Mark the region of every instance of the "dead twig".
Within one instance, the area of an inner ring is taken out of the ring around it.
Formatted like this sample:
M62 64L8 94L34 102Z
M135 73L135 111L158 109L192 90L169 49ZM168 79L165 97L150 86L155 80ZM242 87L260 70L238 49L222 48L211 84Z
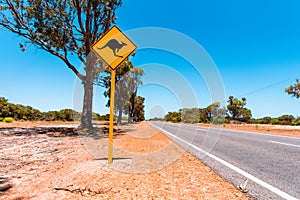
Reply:
M0 184L7 182L9 178L9 176L0 176Z
M12 184L4 184L6 185L1 185L0 188L0 193L2 193L13 187Z
M58 190L67 191L72 193L76 193L76 192L81 194L83 196L94 196L100 194L104 194L112 190L112 188L111 188L107 190L102 190L94 191L90 189L80 188L74 189L64 188L58 187L53 188L56 190Z

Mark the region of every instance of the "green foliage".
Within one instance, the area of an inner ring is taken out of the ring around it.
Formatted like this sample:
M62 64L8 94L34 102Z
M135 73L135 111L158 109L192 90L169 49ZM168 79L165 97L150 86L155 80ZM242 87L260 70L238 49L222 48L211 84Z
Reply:
M292 123L292 125L300 125L300 118L298 117L299 118L295 118Z
M296 84L294 84L285 89L285 92L289 94L290 95L295 96L293 97L299 98L300 96L300 83L298 79L296 79Z
M74 111L71 109L62 109L64 110L60 110L58 115L60 120L65 121L74 121L74 117L73 114L74 116Z
M283 115L279 117L278 118L279 124L284 125L293 125L293 121L295 120L294 116L290 115Z
M0 26L23 37L31 43L46 51L47 51L63 60L69 66L70 65L68 58L68 54L74 54L78 56L79 60L84 61L91 50L91 47L97 39L99 39L102 35L116 19L115 12L117 8L121 6L121 0L112 1L108 0L50 0L44 1L38 0L34 1L30 0L0 0ZM22 44L20 44L21 49L25 50L27 48Z
M260 123L265 124L271 124L272 122L272 118L270 117L264 117L263 119L262 117L262 122Z
M96 113L97 117L97 120L102 121L109 121L110 114L103 115L97 114Z
M179 112L167 112L169 113L165 116L165 120L168 121L170 121L174 123L182 122L181 121L181 113Z
M272 124L272 119L274 123L274 119L273 119L270 117L265 117L263 118L257 119L253 119L249 120L249 123L256 124Z
M135 122L144 121L145 119L145 114L144 109L145 105L144 104L145 100L146 99L140 96L135 96L134 101L134 105L131 116L129 117Z
M199 108L183 108L185 109L180 109L179 111L181 114L181 121L187 123L198 123L199 121L200 112Z
M2 122L11 123L15 120L11 117L6 117L2 120L4 121Z
M59 111L40 112L39 110L35 109L30 106L26 106L18 104L15 104L8 102L8 100L3 97L0 97L0 117L1 119L8 118L13 118L14 120L35 121L39 120L48 121L70 121L79 120L81 114L71 109L63 109Z
M227 108L229 115L229 119L244 122L249 122L252 116L251 110L248 109L244 107L246 104L246 98L244 97L240 100L231 96L230 95L228 102Z
M258 119L251 119L249 122L253 124L264 124L281 125L292 125L297 126L295 125L300 125L300 118L295 118L294 116L290 115L283 115L281 116L276 118L266 117Z
M224 124L226 119L224 118L226 117L218 116L214 118L213 119L211 122L211 124L219 125Z
M224 123L226 114L226 109L221 107L219 102L214 102L206 108L185 108L181 109L177 112L170 112L165 116L165 120L168 121L176 122L193 123L205 123L222 124Z
M138 67L134 67L131 61L127 59L128 60L123 61L116 71L116 75L115 98L115 109L118 114L117 123L121 123L123 113L128 115L128 123L137 116L133 113L136 113L135 106L137 96L137 92L138 88L142 83L141 78L144 73L142 69ZM107 69L106 73L102 73L102 77L99 78L98 83L99 85L104 87L107 89L104 93L105 97L109 98L106 106L109 107L110 105L110 89L111 84L110 82L111 78L110 69Z
M209 123L210 121L210 119L208 115L208 111L207 108L199 108L199 123Z
M207 117L212 124L223 124L225 121L225 119L227 111L225 108L222 108L219 102L214 102L206 108L207 116Z
M246 102L246 98L243 98L240 100L230 95L228 102L227 109L221 107L219 102L215 102L205 108L185 108L181 109L177 112L169 112L165 117L165 121L170 121L176 123L180 122L189 123L205 123L220 124L224 124L224 126L232 121L232 120L237 123L242 123L242 122L246 123L257 124L261 124L284 125L300 125L300 117L296 118L291 115L283 115L277 118L265 117L258 119L251 119L252 114L250 109L245 108Z
M271 120L271 124L274 125L279 125L280 123L278 119L279 118L272 118Z

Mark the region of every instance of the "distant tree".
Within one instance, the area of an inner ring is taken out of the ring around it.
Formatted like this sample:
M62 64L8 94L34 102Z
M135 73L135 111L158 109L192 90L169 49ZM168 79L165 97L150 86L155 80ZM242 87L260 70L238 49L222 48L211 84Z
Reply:
M213 102L213 103L209 105L206 109L207 114L207 118L208 118L210 123L217 124L223 124L225 121L226 114L227 110L224 107L222 108L219 102Z
M279 125L280 123L278 119L279 118L272 118L271 120L271 124L274 125Z
M300 118L298 117L299 118L295 118L293 121L293 125L298 125L296 126L300 125Z
M117 123L120 124L121 124L122 119L122 115L127 104L128 104L130 96L127 86L128 84L128 76L127 74L133 69L133 65L131 61L127 60L123 62L118 69L117 68L118 73L116 81L115 94L115 110L118 111L117 119ZM110 84L109 86L109 95L110 93Z
M42 116L42 113L37 109L35 109L30 106L26 106L25 113L25 118L28 120L33 121L40 120Z
M206 108L207 116L207 117L209 120L209 122L214 123L220 124L224 123L227 110L224 108L222 108L219 102L214 102Z
M30 106L25 106L23 105L10 103L6 98L2 97L0 99L0 116L1 118L10 117L14 118L14 120L30 120L32 121L41 119L42 115L42 114L39 110L35 109Z
M74 73L82 82L84 90L84 100L81 121L81 128L92 129L92 112L93 84L95 76L95 67L104 63L97 63L97 56L91 52L91 46L102 36L104 32L108 30L116 18L115 13L116 9L121 6L121 0L49 0L45 1L39 0L0 0L0 26L26 39L25 44L20 44L21 50L24 51L28 43L37 46L38 48L46 51L62 60ZM84 65L85 74L80 73L72 62L70 57L74 54Z
M3 118L4 114L3 111L5 107L6 107L8 103L8 99L7 99L4 97L0 97L0 116L2 116Z
M57 121L58 119L58 115L59 115L58 111L50 111L46 113L45 114L45 121Z
M289 94L290 95L295 96L293 97L299 98L300 96L300 83L298 79L296 79L296 84L294 84L285 89L285 92Z
M125 82L124 86L125 86L127 93L127 94L123 95L127 97L125 101L124 108L124 113L127 114L128 114L128 123L131 123L133 118L135 114L135 110L139 109L141 108L135 108L135 107L140 105L140 101L144 103L145 98L137 96L137 93L139 86L143 84L141 80L142 75L143 77L144 72L141 68L137 67L133 67L135 68L131 68L129 72L126 74L124 78Z
M170 112L165 116L165 120L168 121L174 122L195 123L207 123L220 124L224 123L227 110L226 109L221 107L219 102L215 102L205 108L183 108L178 110L180 111L176 112Z
M252 118L251 123L260 124L271 124L272 122L272 118L270 117L262 117L264 118L257 119L253 119Z
M13 117L13 111L12 113L13 109L12 106L13 106L12 104L7 101L9 100L3 97L0 97L0 117L2 118L9 117Z
M229 113L229 116L231 120L235 120L243 122L247 122L251 119L252 115L251 110L245 108L246 102L246 98L244 97L240 100L231 96L230 96L228 101L227 109Z
M165 116L165 120L168 121L170 121L176 123L180 122L181 120L181 113L179 112L167 112L169 113Z
M270 117L263 117L262 119L262 123L265 124L271 124L272 120L272 118Z
M184 109L180 109L179 111L181 114L181 121L187 123L198 123L200 119L200 112L199 108L182 108Z
M137 122L145 120L145 115L144 117L145 112L144 109L145 105L144 104L145 98L144 98L140 96L136 96L134 100L134 104L133 117L132 117L135 122Z
M111 68L107 68L104 73L101 74L101 76L99 76L97 81L96 81L98 85L107 89L107 90L103 92L104 96L108 98L106 105L108 108L110 105L110 100L111 82ZM122 83L119 83L122 79L123 76L130 71L131 67L132 69L133 67L132 63L128 60L124 60L116 70L115 81L117 86ZM115 103L116 105L118 101L118 96L115 95ZM118 93L118 88L115 88L115 92ZM120 96L122 96L121 94Z
M278 118L279 124L284 125L293 125L293 121L295 120L294 116L290 115L283 115L279 117Z
M115 99L115 109L117 112L117 123L120 124L122 119L122 114L128 114L128 121L130 124L132 119L134 110L135 102L134 102L137 95L138 86L142 85L141 77L144 73L142 69L138 67L134 67L130 60L126 60L120 64L116 71L116 76ZM104 87L108 89L103 93L105 97L109 98L106 106L109 107L110 105L110 89L111 84L110 82L111 78L110 73L110 68L98 79L98 85L99 85Z
M109 121L109 118L110 114L107 114L103 115L97 114L97 120L102 121Z
M199 111L199 116L200 114L199 118L199 122L202 123L208 123L210 122L210 118L208 116L209 110L208 112L207 108L200 108Z
M66 121L74 121L74 111L71 109L63 109L61 110L60 110L58 114L59 116L59 120Z
M79 113L71 109L63 109L59 111L56 111L42 112L30 106L26 106L19 104L14 104L9 102L6 98L2 97L0 97L0 118L11 117L15 120L35 121L39 120L46 121L70 121L79 120Z

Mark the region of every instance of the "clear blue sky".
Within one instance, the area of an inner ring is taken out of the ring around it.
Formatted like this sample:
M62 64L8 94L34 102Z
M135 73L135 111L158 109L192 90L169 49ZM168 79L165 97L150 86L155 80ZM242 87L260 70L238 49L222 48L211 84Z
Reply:
M194 39L206 50L216 65L222 77L227 97L231 95L240 98L244 96L248 99L247 107L251 109L254 117L272 116L276 117L283 114L292 114L300 117L300 99L293 98L284 92L284 88L294 83L296 78L300 78L300 1L296 0L283 1L275 0L257 0L247 1L233 0L223 1L219 0L205 1L200 0L182 1L166 1L156 0L135 1L125 0L122 7L117 12L117 24L124 32L135 28L152 27L161 27L177 31ZM58 110L64 108L73 108L73 92L76 76L57 58L32 46L22 53L18 45L23 39L0 29L0 45L1 49L0 60L1 77L0 90L0 96L4 96L12 102L33 106L43 111L52 110ZM205 107L212 102L203 80L192 76L193 71L187 71L189 63L167 52L146 50L138 50L133 61L135 65L145 67L145 71L154 69L159 73L168 68L173 68L183 75L184 79L189 79L189 83L196 93L197 102L199 107ZM148 117L154 117L155 113L163 114L168 111L179 109L180 105L173 94L166 88L156 85L146 85L140 89L140 94L146 97L146 111ZM105 107L106 101L102 96L103 90L99 87L96 92L94 105L95 111L103 114L109 111ZM172 82L172 78L165 74L165 80ZM75 64L80 68L80 63ZM155 63L152 68L150 63ZM168 67L163 68L160 64Z

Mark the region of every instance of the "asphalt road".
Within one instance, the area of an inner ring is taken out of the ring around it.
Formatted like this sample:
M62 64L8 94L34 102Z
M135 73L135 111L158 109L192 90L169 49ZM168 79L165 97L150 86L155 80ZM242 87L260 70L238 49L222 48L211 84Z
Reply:
M244 182L248 179L246 189L250 195L256 199L300 199L300 139L289 137L276 136L239 131L226 130L215 128L205 128L197 126L175 124L160 122L151 122L152 126L160 130L174 141L200 159L225 179L237 186Z

